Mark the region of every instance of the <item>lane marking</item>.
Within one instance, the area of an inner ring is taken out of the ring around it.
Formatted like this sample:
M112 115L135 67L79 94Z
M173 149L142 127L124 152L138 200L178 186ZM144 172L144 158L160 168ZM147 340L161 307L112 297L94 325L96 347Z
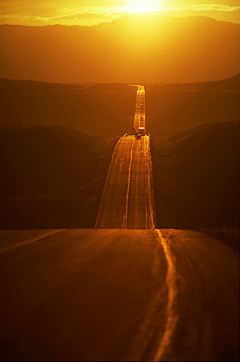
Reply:
M160 230L155 229L157 233L164 251L166 259L168 264L168 268L166 278L166 283L168 291L167 317L167 320L165 326L163 335L159 344L159 347L152 361L158 361L162 360L163 356L167 351L170 345L172 337L176 328L178 320L178 316L175 312L174 305L176 298L177 294L176 283L176 277L177 275L172 254L169 246L162 234Z
M129 165L128 170L128 182L127 186L126 201L125 212L123 217L123 221L122 228L127 228L128 211L129 203L129 193L130 189L131 175L131 171L133 155L133 146L134 140L133 138L132 143L130 157Z
M32 243L39 240L46 238L46 237L60 232L66 229L59 229L57 230L53 230L42 234L37 236L20 242L5 248L1 249L0 251L0 255L2 255L10 252L14 250L24 246Z

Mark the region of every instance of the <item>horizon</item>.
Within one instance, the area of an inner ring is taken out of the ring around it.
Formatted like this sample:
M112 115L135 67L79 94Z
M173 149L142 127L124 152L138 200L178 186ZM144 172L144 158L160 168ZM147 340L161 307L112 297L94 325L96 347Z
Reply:
M15 26L32 28L55 27L55 26L64 27L70 27L95 28L104 25L109 25L114 24L123 20L130 20L138 18L146 19L150 18L161 19L161 20L168 19L180 19L184 21L184 19L207 19L212 20L218 22L230 23L231 24L240 25L240 17L238 22L234 22L234 21L218 19L207 15L198 15L200 14L192 15L169 15L158 13L126 13L119 17L110 21L105 21L95 24L88 25L84 24L62 24L58 23L37 25L21 24L0 23L0 26Z
M215 20L208 17L191 17L181 18L147 15L140 16L135 14L110 23L106 23L91 27L57 25L53 26L24 26L2 25L1 30L1 50L2 56L1 77L9 79L24 79L28 80L67 84L76 83L166 83L197 83L222 80L233 76L239 73L239 48L240 24L236 24Z
M57 85L87 85L91 86L98 85L127 85L131 88L131 84L128 82L75 82L77 83L72 82L68 83L54 82L40 81L32 79L22 79L6 78L0 77L0 81L6 81L23 82L44 83L42 84ZM193 85L209 83L213 83L222 82L236 78L240 76L240 72L226 78L221 78L217 80L211 80L200 82L148 82L144 82L138 81L139 85L140 83L144 85L145 86L151 86L158 85L156 86L173 85Z
M66 5L65 2L53 1L49 2L36 0L30 4L25 0L3 0L1 6L1 12L0 23L3 25L17 25L34 26L57 25L64 25L93 26L113 21L129 15L153 15L177 17L203 16L219 20L240 24L240 10L239 1L231 0L217 0L205 2L201 0L196 1L190 0L182 1L179 6L179 1L169 0L143 0L139 1L133 0L119 0L113 5L109 0L101 1L86 1L82 0L80 3L75 0L70 0Z

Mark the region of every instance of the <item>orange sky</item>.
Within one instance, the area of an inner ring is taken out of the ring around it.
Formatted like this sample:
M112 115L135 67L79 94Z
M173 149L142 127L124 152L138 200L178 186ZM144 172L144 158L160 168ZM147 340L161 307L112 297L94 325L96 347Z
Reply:
M38 26L55 24L70 25L84 25L89 26L96 25L102 22L111 21L126 14L139 12L141 13L152 12L170 16L205 16L212 17L216 19L240 23L240 0L145 0L118 0L114 1L110 0L1 0L1 24L14 24Z

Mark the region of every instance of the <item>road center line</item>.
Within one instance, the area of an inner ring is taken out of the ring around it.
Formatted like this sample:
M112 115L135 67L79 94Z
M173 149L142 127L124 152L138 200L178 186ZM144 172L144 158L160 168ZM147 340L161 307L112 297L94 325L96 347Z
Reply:
M168 268L166 278L166 283L168 290L167 318L165 326L163 335L159 344L159 347L152 361L160 361L163 357L167 350L170 345L172 337L174 333L177 323L178 319L178 315L176 313L174 309L174 305L176 298L177 293L176 286L176 271L172 254L168 245L160 230L156 230L165 254L166 259L168 264Z
M0 255L3 255L12 251L19 248L32 243L39 240L46 238L46 237L60 232L64 230L63 229L59 229L57 230L52 230L50 231L37 236L20 242L5 248L1 249L0 251Z
M123 218L123 223L122 228L127 228L128 211L129 201L129 193L130 189L131 175L131 171L133 155L133 144L134 140L132 140L132 144L131 149L130 158L128 170L128 182L127 186L126 201L125 212Z

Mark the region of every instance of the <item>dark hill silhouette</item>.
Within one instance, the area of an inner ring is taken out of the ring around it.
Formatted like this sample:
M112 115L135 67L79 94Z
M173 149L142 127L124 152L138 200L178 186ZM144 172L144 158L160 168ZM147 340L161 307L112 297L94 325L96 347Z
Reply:
M96 158L93 152L96 141L88 136L73 130L56 126L47 127L27 128L23 127L7 128L1 130L1 168L3 173L8 177L14 170L14 177L9 177L4 187L2 196L29 196L38 194L41 195L51 193L65 192L79 187L83 184L88 181L88 173L84 172L85 168L93 172L96 166ZM77 174L80 172L84 175L78 180ZM62 173L63 168L66 172Z
M153 147L155 164L154 165L156 201L158 215L158 226L165 228L190 228L194 229L201 228L209 229L214 228L239 228L239 191L240 131L240 123L221 123L201 126L173 137L164 142L160 139L155 139Z
M231 78L214 82L179 84L171 84L160 86L154 86L148 85L146 94L147 114L148 128L151 134L162 136L172 136L191 128L197 126L204 124L210 124L214 122L235 122L240 120L240 76L239 74Z
M19 229L71 227L93 227L108 166L116 139L97 140L82 133L71 129L57 126L42 127L6 127L0 129L0 140L1 148L0 157L1 177L0 184L1 208L1 228Z
M68 85L43 83L28 81L16 81L1 79L1 124L5 126L20 124L27 126L32 125L58 125L73 128L93 136L111 137L120 135L131 130L134 116L135 106L136 88L130 87L126 84L78 84ZM203 85L194 84L180 85L176 91L172 85L163 87L146 84L146 106L148 131L156 136L172 136L195 126L208 123L239 120L240 108L240 86L237 78L204 84L205 89L192 90L192 86L197 87L203 87ZM219 83L221 84L216 88L214 86Z
M151 15L153 16L130 16L111 23L105 23L94 27L62 26L29 27L5 25L1 25L1 70L3 78L16 78L65 83L77 82L112 83L146 82L150 83L163 82L200 82L227 78L239 72L240 44L240 25L203 17L171 18Z
M122 134L131 129L135 108L135 97L136 89L129 87L125 84L80 84L68 85L43 83L28 81L14 81L3 79L1 81L1 124L5 126L8 125L15 125L20 123L26 126L33 125L58 125L72 128L94 136L105 136L109 137Z
M156 87L151 89L153 90L163 92L167 91L171 92L178 91L180 92L185 91L215 91L219 92L224 91L229 91L231 92L236 91L240 92L240 73L236 75L227 79L211 82L183 84L172 84L164 85L161 87Z

